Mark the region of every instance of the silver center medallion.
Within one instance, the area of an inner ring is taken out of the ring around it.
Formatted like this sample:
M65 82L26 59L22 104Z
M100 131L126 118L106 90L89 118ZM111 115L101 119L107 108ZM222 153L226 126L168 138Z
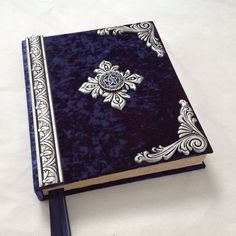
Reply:
M121 110L123 109L126 103L126 99L128 99L131 97L127 93L129 89L136 90L136 85L142 83L143 77L137 74L131 74L129 70L124 73L119 71L119 66L117 65L112 66L110 62L105 60L100 63L99 68L93 71L97 74L95 78L89 77L88 82L84 82L79 89L79 91L85 94L91 93L92 98L96 98L100 95L104 97L103 102L110 102L112 107Z
M98 81L99 85L105 90L108 91L117 91L121 89L124 86L125 82L124 78L122 76L119 72L113 71L109 71L111 72L104 73Z

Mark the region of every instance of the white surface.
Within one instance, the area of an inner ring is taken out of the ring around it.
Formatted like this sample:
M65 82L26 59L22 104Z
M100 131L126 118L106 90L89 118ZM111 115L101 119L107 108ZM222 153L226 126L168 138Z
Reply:
M168 0L156 1L58 1L0 1L0 7L0 122L0 182L1 186L0 199L0 235L7 236L41 236L50 235L48 208L48 202L39 202L33 193L31 173L30 151L21 49L21 41L26 36L34 34L50 35L73 32L148 20L154 20L176 70L198 116L211 142L215 152L206 162L207 166L205 170L159 178L74 195L67 198L73 236L157 236L194 236L204 235L209 236L236 235L236 141L235 137L236 97L236 1L203 0L199 1L189 0L173 1Z

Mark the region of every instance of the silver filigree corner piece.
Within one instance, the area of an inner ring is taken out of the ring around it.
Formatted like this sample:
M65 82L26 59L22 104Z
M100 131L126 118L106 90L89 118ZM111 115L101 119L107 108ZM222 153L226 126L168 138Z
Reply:
M79 91L85 94L91 94L92 98L96 98L99 96L103 96L104 98L103 102L110 103L112 107L117 109L122 110L126 104L126 99L130 98L130 94L127 94L128 90L136 90L136 86L142 82L143 77L137 74L131 74L130 70L126 70L125 72L118 71L119 67L118 65L112 65L111 62L103 60L99 65L99 68L95 69L96 76L93 78L88 76L88 81L82 84Z
M137 154L134 159L136 163L146 162L150 163L154 163L158 162L162 160L169 160L174 154L177 151L184 154L185 156L189 155L191 151L195 151L197 153L201 153L205 151L207 147L207 139L198 129L195 124L197 120L194 115L193 109L189 106L188 102L184 100L180 100L179 102L181 106L180 113L179 118L178 116L178 121L180 125L178 129L178 133L179 139L173 143L169 145L164 147L160 145L157 147L153 147L151 151L145 151Z
M151 48L157 55L159 57L163 57L165 53L164 47L163 46L159 39L155 36L155 28L152 22L143 22L141 23L134 24L127 26L123 25L123 26L110 27L102 29L97 30L97 34L100 35L108 35L111 33L114 35L121 34L125 32L136 33L139 39L140 39L146 42L146 46Z

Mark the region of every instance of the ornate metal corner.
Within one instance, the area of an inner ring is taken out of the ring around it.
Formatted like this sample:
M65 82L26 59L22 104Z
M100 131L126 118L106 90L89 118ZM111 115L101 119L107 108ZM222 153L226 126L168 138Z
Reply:
M136 90L136 85L142 83L143 77L137 74L131 74L129 70L124 73L119 71L119 65L113 65L108 61L103 60L100 64L98 69L93 70L96 74L95 78L88 77L88 82L83 83L79 89L79 91L85 94L91 93L92 98L96 98L100 95L105 97L104 102L110 102L111 106L114 108L121 110L123 109L126 103L126 99L128 99L131 97L127 93L129 89Z
M165 147L161 146L157 147L153 147L151 152L147 151L142 152L137 154L134 159L138 164L144 161L150 163L154 163L158 162L163 159L168 161L172 157L175 152L183 153L185 156L189 155L191 151L195 151L197 153L201 153L205 151L207 147L207 140L202 133L198 129L195 124L198 120L194 117L194 113L192 109L189 105L185 100L180 100L181 107L180 114L178 118L180 125L178 129L179 140Z
M108 35L111 33L110 32L114 35L124 33L122 32L126 32L137 33L138 37L142 40L146 42L146 46L151 48L156 53L158 57L163 57L165 53L164 48L159 39L155 37L154 25L150 22L143 22L141 23L133 24L129 26L122 26L110 27L98 30L97 33L97 34L102 35Z
M31 93L32 109L33 115L34 131L36 150L38 172L39 186L42 187L49 185L58 183L63 182L62 169L61 170L60 155L57 140L56 126L54 118L53 107L50 89L50 84L48 75L46 58L45 54L43 36L33 36L26 38L27 52L27 56L29 75Z

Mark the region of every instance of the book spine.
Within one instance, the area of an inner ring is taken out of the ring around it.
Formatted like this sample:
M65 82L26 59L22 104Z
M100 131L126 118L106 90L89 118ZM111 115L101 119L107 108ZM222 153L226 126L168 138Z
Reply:
M32 105L33 119L36 149L37 163L39 187L44 187L49 185L58 184L63 182L63 176L62 172L59 148L56 127L54 114L53 109L53 103L51 94L50 85L49 74L47 68L46 54L45 49L43 36L33 36L26 38L27 54L27 59L29 71L30 88L31 92Z

